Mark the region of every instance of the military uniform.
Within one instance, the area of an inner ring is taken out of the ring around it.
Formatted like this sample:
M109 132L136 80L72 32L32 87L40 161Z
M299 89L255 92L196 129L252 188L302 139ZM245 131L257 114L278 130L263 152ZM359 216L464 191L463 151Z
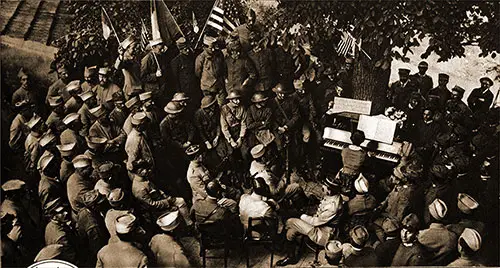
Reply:
M222 105L225 100L224 99L226 95L224 79L225 66L223 54L219 51L215 51L213 55L208 54L205 50L196 58L195 65L195 72L196 76L200 78L200 87L204 94L205 95L210 94L217 98L219 105Z
M82 128L80 131L81 136L83 137L88 136L88 132L90 127L91 126L93 121L93 117L89 110L90 108L84 103L78 111L78 113L80 116L80 120L82 124Z
M76 259L77 254L76 251L76 239L75 234L73 229L64 223L60 223L53 220L51 220L47 225L45 229L45 245L59 244L63 245L66 249L67 256L74 262Z
M356 194L352 199L348 201L347 206L348 210L347 211L349 216L351 216L348 226L351 228L357 225L366 225L370 219L371 214L377 205L376 198L369 194Z
M108 127L104 127L98 120L89 128L89 136L92 137L106 138L109 143L113 143L117 145L116 147L109 144L106 144L104 151L107 152L111 151L115 148L122 148L126 140L126 135L120 126L112 122Z
M82 93L88 92L91 91L95 93L95 89L97 85L98 84L92 84L87 81L86 81L81 84Z
M398 109L401 109L405 107L408 103L410 96L412 92L416 91L415 87L414 87L409 79L405 82L397 81L391 84L389 88L388 95L389 102L395 107Z
M187 257L184 252L182 247L172 236L165 234L158 234L153 236L149 244L149 246L155 258L153 263L157 266L162 267L192 267Z
M420 92L423 96L427 96L429 93L429 92L433 87L433 81L431 77L429 75L425 74L416 73L411 77L415 82Z
M38 188L38 197L39 195L42 210L44 210L44 215L48 216L46 209L48 203L58 198L66 198L66 192L58 178L53 178L42 174L41 177Z
M128 96L133 92L139 89L142 89L141 74L141 67L140 63L133 60L124 60L119 62L117 66L117 70L121 70L124 76L124 80L123 91L125 99L128 100Z
M137 199L141 207L147 211L151 212L153 215L160 215L164 212L172 208L175 204L175 198L168 196L162 191L156 187L153 183L147 180L136 178L134 178L132 185L132 192L133 196Z
M66 89L66 83L63 82L62 79L59 79L51 85L48 90L46 100L45 100L47 104L49 101L49 97L61 96L62 97L64 102L65 102L70 99L71 96L70 95Z
M377 255L378 263L379 266L383 266L387 267L392 265L391 264L396 253L401 244L401 239L398 237L391 237L393 238L388 238L379 244L375 249L375 254Z
M193 205L198 201L205 199L207 196L205 189L205 185L211 180L210 175L208 171L202 164L197 161L191 161L188 168L187 173L187 180L192 190Z
M173 118L166 116L160 124L160 129L162 138L169 148L168 148L174 157L178 157L185 158L183 146L186 142L193 143L194 141L195 130L192 122L187 119L181 117Z
M85 193L92 190L94 186L90 178L85 178L81 176L78 172L74 172L69 178L66 184L67 186L67 190L68 200L70 204L75 216L79 213L84 206L81 200L81 196Z
M257 75L257 80L255 86L255 91L260 91L269 92L276 83L276 77L275 73L276 67L276 63L274 58L273 51L269 48L263 48L258 51L254 50L248 51L248 57L253 63L255 67Z
M69 161L63 158L61 162L60 173L59 177L61 181L61 182L66 183L71 175L73 174L75 170L71 161Z
M178 92L182 92L191 98L192 104L193 102L196 106L201 98L201 92L200 92L198 79L195 74L195 57L191 54L187 55L179 54L172 60L171 65L172 72L175 83L175 88Z
M492 92L488 89L478 88L472 90L468 98L467 99L467 103L469 107L474 114L479 112L484 113L486 113L491 105L493 101L494 96Z
M394 257L392 260L391 266L417 266L428 265L426 257L426 253L424 247L418 242L416 241L411 244L401 244L394 255Z
M431 223L430 228L421 231L418 236L418 240L430 254L429 265L445 265L454 259L457 245L457 241L458 237L453 233L447 230L443 224L439 223Z
M125 150L127 154L127 162L126 164L127 170L134 172L136 168L135 161L141 160L147 163L148 167L153 170L155 165L153 155L149 145L145 134L140 132L135 129L132 129L127 138L125 145Z
M193 203L192 211L194 211L196 222L208 224L213 223L219 223L223 224L223 222L230 219L232 214L234 216L237 210L237 206L232 207L228 208L219 206L217 199L212 197L208 197ZM232 228L226 225L226 228L230 229Z
M229 145L232 141L236 142L241 136L241 138L245 137L246 133L247 117L247 111L243 105L236 106L231 103L229 103L221 107L220 118L220 123L222 132ZM245 145L242 140L241 152L245 158L246 153L246 149Z
M24 150L24 143L30 131L29 130L28 126L25 124L30 120L21 115L22 114L17 114L15 118L13 120L10 127L10 131L9 146L16 152L23 152Z
M57 112L52 111L47 118L45 122L46 126L50 129L51 129L54 134L58 134L62 132L66 128L63 122L64 115L60 114L55 113Z
M441 86L437 86L429 91L428 94L430 96L435 96L439 97L439 102L440 110L444 110L447 102L451 97L451 93L447 87L446 86L442 87Z
M167 90L172 90L166 88L167 77L167 73L169 70L167 65L169 62L164 54L156 54L156 58L160 66L162 76L157 78L156 74L158 67L157 63L153 55L154 51L150 51L149 53L145 55L141 62L140 76L144 87L144 91L148 92L152 92L153 96L153 100L161 106L165 103L165 99L170 99L165 95Z
M130 242L116 241L115 243L111 243L105 246L98 252L97 257L96 268L103 268L126 267L134 267L143 268L148 266L148 259L144 253L136 247Z
M78 214L77 221L77 225L78 235L83 247L89 255L85 259L85 265L92 265L96 262L96 258L99 251L106 243L109 237L105 229L105 225L102 216L98 212L89 210L88 208L83 208Z
M41 104L39 96L36 93L36 89L32 88L28 90L23 87L21 87L15 91L12 96L12 101L10 102L14 105L22 101L25 101L32 104L39 105Z
M121 95L121 99L123 94L121 90L117 85L112 83L108 83L107 85L97 85L95 89L95 92L97 100L98 105L102 105L113 100L113 94L117 94Z
M461 256L459 258L447 265L449 267L476 267L485 266L483 263L475 259L467 257Z
M217 145L212 151L209 150L207 154L207 167L212 169L220 164L220 160L227 156L230 150L229 146L223 136L220 126L220 111L218 107L214 107L214 112L211 114L202 108L197 110L194 115L194 124L196 127L198 135L201 139L201 143L206 144L208 141L213 147L214 140L218 136Z
M39 133L31 131L31 132L27 137L25 141L25 157L26 169L34 174L38 160L41 154L41 149L39 144L41 137L42 133Z
M247 122L246 122L248 134L248 147L250 148L262 142L256 137L260 131L269 131L273 130L273 112L271 108L266 106L267 107L258 108L254 103L248 108L247 115Z
M116 240L117 234L115 224L117 218L124 215L131 213L130 209L121 210L117 209L111 209L107 211L107 212L104 220L106 228L107 229L110 236L109 243L118 241Z
M122 109L115 106L115 108L110 112L109 117L110 119L113 123L114 124L118 126L124 126L124 124L127 118L128 118L128 114ZM128 134L127 132L126 134Z
M76 143L75 148L76 151L82 151L85 147L86 149L86 144L84 138L80 134L73 130L68 128L61 133L60 138L60 143L63 145L74 143Z

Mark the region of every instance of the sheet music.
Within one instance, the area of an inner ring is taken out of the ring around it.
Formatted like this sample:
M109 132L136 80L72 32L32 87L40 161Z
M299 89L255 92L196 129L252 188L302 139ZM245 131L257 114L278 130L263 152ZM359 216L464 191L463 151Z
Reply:
M363 131L365 134L366 139L373 140L389 144L392 144L396 128L396 122L391 120L376 116L360 115L359 121L357 129Z

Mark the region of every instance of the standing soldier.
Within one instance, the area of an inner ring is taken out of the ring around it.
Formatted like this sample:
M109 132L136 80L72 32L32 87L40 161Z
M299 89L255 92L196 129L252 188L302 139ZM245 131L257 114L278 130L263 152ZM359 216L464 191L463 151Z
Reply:
M446 103L451 97L451 92L448 90L447 85L449 81L449 75L444 73L440 73L438 76L438 86L430 90L427 95L422 95L426 98L432 95L437 96L439 97L440 111L444 111Z
M84 80L85 80L81 85L82 91L85 92L91 91L95 92L95 87L98 85L97 66L92 66L90 67L85 67L84 74Z
M67 92L71 95L70 99L64 105L66 114L67 113L73 113L78 112L78 111L81 107L83 104L83 102L79 96L81 93L82 95L82 89L80 85L80 81L77 80L73 80L75 81L70 82L66 87Z
M230 102L221 107L221 111L220 122L222 132L224 136L227 141L231 146L233 150L240 150L240 156L236 155L236 159L232 158L233 162L242 156L244 161L248 161L248 149L243 139L246 134L247 116L247 112L245 108L241 102L242 97L238 91L233 91L229 93L227 98Z
M246 100L250 97L253 92L253 85L257 78L257 73L252 61L244 54L242 54L242 48L240 43L237 41L229 44L227 50L229 54L225 57L226 71L226 92L230 92L236 90L240 90L242 97Z
M124 123L127 118L128 115L125 110L125 102L120 97L117 93L113 97L113 108L109 115L109 119L115 124L118 126L123 127Z
M137 58L138 52L138 45L137 41L132 36L127 37L120 45L118 49L119 55L115 63L114 68L117 70L121 70L124 76L124 84L123 89L124 97L128 100L131 92L138 90L142 90L141 73L141 66Z
M166 93L166 88L165 88L167 72L167 65L168 63L164 55L164 44L162 38L158 38L150 41L151 51L142 59L141 64L141 79L144 84L144 90L147 92L152 92L153 96L153 100L161 106L165 105Z
M46 103L48 103L49 97L53 97L58 96L62 97L64 102L65 102L71 97L65 89L66 86L69 81L69 73L67 68L63 65L62 65L57 68L58 77L59 79L50 86L47 93L46 99Z
M59 244L63 246L64 250L67 259L74 264L77 259L77 240L75 231L72 226L70 215L67 211L67 209L60 200L57 199L52 201L48 204L46 209L48 212L50 220L45 229L45 245L52 245Z
M93 118L91 112L90 114L90 109L91 109L97 106L97 99L93 91L87 91L89 92L81 93L80 97L84 103L78 111L82 125L82 127L80 133L83 137L88 135L88 131L92 123Z
M35 176L34 180L37 176L36 171L37 162L41 154L40 147L39 143L44 130L43 129L44 127L43 122L40 117L35 115L27 124L27 125L31 132L27 137L25 141L25 151L24 156L26 167L25 165L26 169L31 176L29 177Z
M119 153L118 150L123 148L126 139L126 135L122 130L121 126L115 124L110 120L109 115L105 109L101 106L97 106L97 107L90 110L95 119L94 124L90 128L89 132L89 136L92 137L104 138L108 141L104 149L104 152L109 153Z
M48 216L49 211L45 210L50 202L57 199L66 200L66 191L64 188L64 184L60 181L59 176L59 167L58 163L53 155L46 155L41 158L39 169L41 177L38 188L38 195L40 199L41 208L42 208L44 216Z
M467 100L468 105L474 114L479 113L486 114L490 107L492 103L494 96L490 89L493 85L493 81L487 77L480 78L481 87L473 89L470 94Z
M150 147L150 142L147 138L145 131L147 127L147 118L146 114L142 112L138 112L132 116L131 121L133 127L128 136L125 145L125 150L127 154L127 158L126 167L129 173L129 176L132 181L135 174L141 169L151 170L154 171L155 169L155 165L153 156L152 151Z
M60 153L61 157L61 161L59 177L61 181L61 182L66 183L70 176L72 175L74 171L74 167L72 161L73 157L77 154L76 149L76 143L69 143L71 144L57 145L56 146Z
M252 49L248 52L248 56L255 66L258 79L255 86L255 91L265 92L264 95L269 96L270 91L276 83L275 79L276 79L275 71L276 69L276 64L272 50L269 48L264 48L260 40L260 36L255 32L250 33L250 42Z
M115 84L110 81L110 75L111 70L107 67L104 67L99 69L99 85L96 86L95 91L98 105L101 105L109 101L112 101L113 98L113 94L117 93L122 95L121 97L123 98L123 94L120 88Z
M238 38L237 40L241 43L242 47L242 52L246 53L252 49L251 42L251 32L255 32L259 33L261 31L256 23L256 14L254 10L253 9L249 9L246 15L247 19L246 23L243 24L239 26L234 29L234 32Z
M339 71L336 76L336 86L340 88L341 88L340 93L339 95L346 98L352 98L353 94L352 83L353 68L352 66L353 62L353 58L347 58L346 57L344 66Z
M63 131L65 130L65 126L63 122L63 119L65 115L64 103L63 102L62 97L58 96L54 96L56 97L50 97L48 101L49 105L52 110L52 111L49 115L45 123L47 126L54 134L59 135Z
M225 66L223 54L217 46L215 38L206 35L203 40L204 48L203 52L196 58L195 67L195 74L200 80L200 87L204 96L211 95L216 97L220 107L225 101L225 97L226 95L224 79Z
M16 103L16 108L19 112L13 120L10 127L10 132L9 145L14 152L21 154L24 150L24 143L26 138L29 133L29 128L26 124L34 115L32 107L29 103L25 101L20 102Z
M398 72L399 76L399 80L391 84L388 90L387 95L388 100L390 104L398 109L403 109L408 102L409 98L411 94L415 89L412 84L409 77L410 69L400 68Z
M14 105L21 101L25 101L36 106L36 111L39 112L42 107L39 107L42 105L43 99L40 99L40 91L36 88L32 84L30 80L30 76L22 67L18 73L18 77L21 83L21 87L14 92L12 96L12 101L10 102Z
M267 106L268 97L265 96L263 92L257 92L252 96L251 100L253 104L248 108L247 118L248 142L248 147L252 148L256 145L262 143L265 147L274 142L275 138L273 131L273 112L271 108Z
M72 219L76 220L78 214L84 206L82 202L81 196L94 188L94 184L91 178L92 171L91 160L88 156L82 154L75 157L72 161L75 171L69 178L66 184L67 188L68 201L69 201L72 211Z
M419 92L426 98L429 92L433 87L433 83L432 78L428 75L426 73L428 69L428 63L424 61L421 61L418 65L418 73L413 74L412 77L415 81Z
M180 37L176 42L177 47L180 53L172 60L171 65L172 73L174 80L175 84L175 88L177 92L181 92L185 94L191 98L191 109L192 113L197 108L202 95L199 87L199 83L198 79L195 74L195 59L192 51L188 43L184 37Z

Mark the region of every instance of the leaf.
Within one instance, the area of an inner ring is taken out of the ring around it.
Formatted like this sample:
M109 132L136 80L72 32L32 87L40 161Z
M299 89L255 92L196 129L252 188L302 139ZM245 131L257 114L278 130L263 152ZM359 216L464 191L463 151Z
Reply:
M391 64L390 63L388 60L384 60L384 62L382 66L382 69L385 70L389 69Z

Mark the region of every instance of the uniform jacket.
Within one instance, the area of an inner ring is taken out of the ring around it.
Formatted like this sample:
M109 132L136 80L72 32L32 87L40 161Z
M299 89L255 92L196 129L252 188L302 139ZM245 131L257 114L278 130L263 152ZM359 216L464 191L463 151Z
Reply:
M117 218L123 215L125 215L132 212L129 210L125 210L111 209L107 211L107 212L104 220L107 231L108 230L110 237L110 239L117 236L115 224Z
M45 123L49 129L50 129L54 132L52 133L58 134L62 132L66 127L62 121L63 119L63 117L54 112L51 112L47 118L47 119L45 122Z
M167 73L168 64L163 54L155 54L161 69L162 75L161 77L156 77L156 74L158 67L153 55L154 51L150 51L149 53L145 55L141 62L140 75L142 83L143 81L144 90L147 92L153 92L154 99L164 94Z
M80 134L84 137L88 135L88 132L93 120L93 115L90 113L88 105L84 103L80 109L79 108L78 113L80 116L80 120L82 124L82 129L80 130Z
M76 243L75 245L76 239L75 234L73 229L66 225L58 223L52 220L46 225L45 231L45 244L47 245L56 244L60 244L64 246L66 250L67 256L71 256L70 259L76 260Z
M236 211L236 207L229 209L224 207L218 206L217 199L210 197L206 198L193 203L193 207L192 208L194 211L196 222L208 224L211 223L221 222L228 219L230 215ZM215 210L215 212L211 212Z
M90 91L95 92L95 86L96 88L97 84L91 84L86 81L84 81L81 85L82 92L86 92Z
M459 237L465 229L465 228L469 228L473 229L477 231L481 234L482 237L485 237L487 233L485 228L486 228L485 224L483 222L475 220L467 219L462 219L457 223L451 224L446 226L446 228L450 231L454 233Z
M81 99L77 99L73 96L65 103L64 104L65 110L67 114L72 113L77 113L83 104L83 100L82 102Z
M175 84L175 88L177 92L183 92L192 98L200 93L198 82L199 84L198 79L195 74L195 60L194 55L190 54L189 55L179 54L172 60L171 65L172 73Z
M304 221L311 225L316 227L321 226L327 224L333 220L338 215L341 210L341 204L338 203L338 198L334 196L325 196L321 201L316 212L314 216L304 215L300 218Z
M70 94L67 92L66 88L66 84L60 79L59 79L51 85L48 90L45 102L48 103L49 96L50 97L60 96L62 97L64 102L65 102L70 98Z
M477 88L472 90L472 91L467 99L467 103L469 107L472 111L473 113L482 112L484 113L488 111L493 101L494 96L492 92L488 89L485 90L481 88Z
M93 189L93 184L90 178L85 178L76 172L74 172L69 178L67 182L67 188L68 200L70 204L73 211L77 214L85 205L80 201L83 194Z
M129 171L135 170L136 166L136 161L141 160L145 161L151 168L154 168L154 160L153 156L152 151L148 143L147 138L144 133L140 132L139 133L136 129L132 129L127 138L125 145L125 150L127 154L127 162L126 166Z
M276 63L274 58L274 54L272 50L268 48L264 48L256 52L255 50L251 50L248 52L248 56L254 65L256 70L257 76L257 82L255 86L255 91L266 91L271 89L275 84L276 77L275 73L276 67Z
M103 220L102 216L94 211L92 211L87 208L83 208L78 214L77 221L77 229L79 238L87 252L90 254L86 262L88 265L92 265L96 261L96 257L98 252L102 247L106 245L108 240L109 236L105 228L104 220Z
M273 116L273 110L269 107L263 107L259 109L253 104L248 108L247 115L247 129L255 134L258 130L267 129L272 129L272 124L274 119Z
M195 112L194 117L194 125L196 126L198 133L200 137L203 142L208 141L212 143L216 136L220 137L221 133L220 125L220 113L219 108L215 109L214 113L211 115L203 109L201 108Z
M393 189L389 194L384 202L387 204L385 211L389 216L399 221L401 221L404 217L410 213L415 212L415 205L417 194L417 187L412 184L407 185L396 185Z
M430 254L429 265L445 265L454 259L456 251L457 243L458 239L457 235L452 232L447 230L443 224L435 223L431 223L430 228L421 231L418 236L418 240Z
M451 92L447 89L449 88L437 86L429 91L427 96L425 95L424 94L425 97L430 96L430 95L437 96L439 97L439 101L440 109L443 110L444 110L447 102L451 97Z
M124 82L123 91L125 99L130 93L137 89L142 89L141 74L141 65L139 62L132 60L126 60L118 62L118 69L122 69L121 70L124 76ZM116 60L119 61L119 59Z
M447 101L446 106L446 110L451 112L455 112L463 115L468 116L472 115L472 112L470 108L461 100L459 100L451 99Z
M253 193L251 194L243 194L240 199L239 206L239 213L240 219L245 229L249 228L248 227L248 220L250 217L255 218L270 218L275 216L273 209L263 199L263 197Z
M35 132L31 132L27 137L25 141L25 155L26 167L27 169L32 168L32 171L35 171L41 152L39 144L39 142L41 138L41 134Z
M294 96L286 96L283 100L275 99L275 107L274 107L276 123L276 128L286 125L288 127L288 131L294 131L298 127L298 123L300 119L300 112L299 107L300 105L298 99Z
M347 205L348 209L348 215L365 214L371 212L377 205L376 199L371 195L369 194L357 194L350 200L349 200Z
M401 241L398 233L398 237L391 239L387 239L379 244L375 249L375 253L379 262L378 263L379 266L383 266L387 267L391 265L392 262L396 252L401 244Z
M41 208L45 211L44 209L49 202L59 197L66 199L66 193L61 182L60 182L58 178L54 178L46 176L47 175L42 174L38 187L38 193L40 200Z
M138 201L142 207L148 210L152 209L156 212L163 212L171 208L174 199L166 195L151 182L147 180L143 180L135 178L132 184L132 194Z
M123 110L116 107L110 112L109 117L111 121L112 119L113 123L114 124L115 124L118 126L123 126L128 116L126 112Z
M247 115L247 111L243 105L235 106L231 103L229 103L221 107L220 119L221 129L224 136L229 143L232 140L236 141L240 137L244 137L246 133Z
M430 89L431 90L433 87L433 82L432 78L428 75L427 74L421 75L419 73L415 73L417 74L412 75L412 80L413 78L416 83L416 85L420 92L423 96L427 96Z
M124 148L121 146L125 143L126 139L126 135L120 126L114 123L111 123L106 129L100 122L96 121L95 121L93 125L90 127L89 132L89 136L94 137L102 137L108 139L108 142L113 142L120 145L120 147L120 148ZM107 151L113 147L109 145L106 145L105 150L106 151Z
M160 130L163 141L171 146L173 146L176 148L182 148L182 145L188 141L193 142L195 133L194 127L191 121L183 118L173 118L166 116L160 124Z
M144 253L140 250L128 242L120 241L115 242L117 243L112 243L105 246L98 252L97 257L96 268L132 267L141 268L148 266L148 259Z
M108 83L108 84L104 86L100 84L96 86L95 91L98 105L101 105L113 100L113 94L117 93L117 94L121 95L121 98L123 98L123 93L122 91L116 84L112 83Z
M59 177L61 181L61 182L66 183L71 175L73 174L75 170L73 165L72 162L62 159L61 162L60 173Z
M391 266L416 266L427 265L426 255L424 247L416 241L410 246L406 246L403 244L401 244L394 255L394 257L392 260Z
M149 244L149 246L155 258L154 260L154 264L159 267L191 267L190 263L181 246L172 236L165 234L158 234L153 236Z
M187 173L187 180L192 190L193 204L197 201L204 200L207 196L205 189L205 185L211 180L210 175L207 169L201 164L196 161L191 161L188 168Z
M223 54L219 51L215 51L213 55L209 55L205 50L196 58L195 65L195 72L196 76L200 78L200 86L201 90L205 91L214 92L220 92L224 87L224 77L225 67L224 58Z
M13 120L10 127L10 134L9 145L14 151L18 152L22 152L24 149L24 143L26 138L30 132L29 129L26 124L28 121L28 119L24 118L21 114L17 114L15 118Z
M25 88L21 87L15 91L12 96L12 102L10 102L14 105L19 102L24 101L26 101L33 104L41 104L38 102L39 98L36 93L36 89L34 88L29 89L31 90L26 90Z
M400 81L397 81L391 84L388 91L388 98L391 104L398 109L402 109L403 108L407 105L410 98L412 92L416 91L416 90L411 83L409 80L404 83Z
M234 90L240 90L246 93L252 89L257 77L257 73L254 65L252 61L247 57L242 55L239 59L234 59L230 56L225 56L226 72L226 78L227 80L226 85L226 89L227 93L228 93ZM245 86L242 85L245 83Z
M372 248L368 247L364 247L359 251L355 251L343 260L343 266L350 267L372 267L379 266L379 262L378 261L377 256Z

